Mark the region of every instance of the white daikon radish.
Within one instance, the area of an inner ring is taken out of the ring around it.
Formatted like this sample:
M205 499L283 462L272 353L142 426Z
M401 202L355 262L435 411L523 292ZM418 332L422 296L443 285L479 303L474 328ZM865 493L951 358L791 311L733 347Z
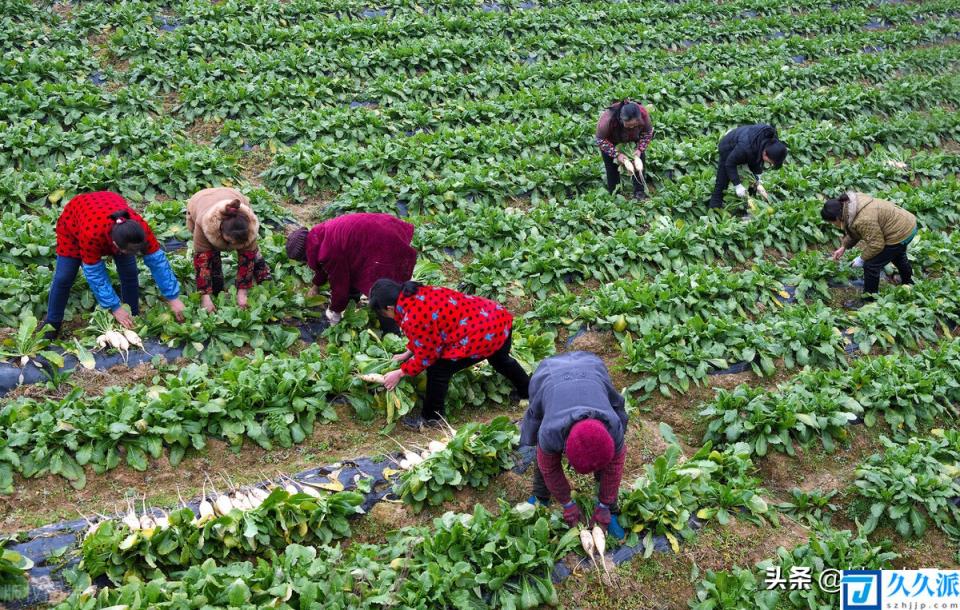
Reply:
M120 520L132 531L137 531L141 529L140 524L140 520L136 514L132 504L128 501L128 510L124 517Z
M230 497L231 502L234 507L242 511L248 511L252 508L247 496L239 492L235 492L232 497Z
M402 459L399 463L400 468L403 470L408 470L411 466L409 461L406 459Z
M98 347L102 349L108 347L109 343L107 336L104 333L96 338L96 343Z
M430 442L428 445L428 450L434 453L437 453L446 449L447 443L435 440Z
M590 531L584 528L580 530L579 535L582 547L595 565L599 577L600 573L600 569L596 562L595 553L595 546L594 539Z
M122 331L123 335L130 345L138 347L142 349L144 347L141 339L137 333L129 329L123 329Z
M595 550L600 561L603 565L604 571L609 577L609 573L604 556L605 550L606 534L598 525L594 525L592 532L592 536L594 543Z
M405 459L409 462L411 466L415 466L423 462L423 458L415 452L408 450L404 452Z
M229 514L234 508L230 498L224 494L219 494L214 501L214 511L221 516Z
M308 485L302 485L303 492L310 496L315 498L319 498L323 496L322 492L321 492L314 488Z
M295 495L300 492L299 491L294 485L288 483L284 487L285 491L291 495Z

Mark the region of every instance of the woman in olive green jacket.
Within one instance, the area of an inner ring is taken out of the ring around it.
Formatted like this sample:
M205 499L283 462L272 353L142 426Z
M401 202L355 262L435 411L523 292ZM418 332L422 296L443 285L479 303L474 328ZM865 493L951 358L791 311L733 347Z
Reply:
M880 271L892 261L900 273L902 284L912 284L912 268L907 257L907 247L917 233L917 223L914 215L890 202L857 192L848 192L838 198L826 201L821 212L821 217L844 231L841 247L833 253L834 260L839 260L848 248L858 246L864 270L864 299L878 292Z

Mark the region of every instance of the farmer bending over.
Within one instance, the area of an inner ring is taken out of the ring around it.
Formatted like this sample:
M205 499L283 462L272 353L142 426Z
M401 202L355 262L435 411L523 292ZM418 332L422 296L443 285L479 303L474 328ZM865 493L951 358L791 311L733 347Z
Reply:
M178 321L184 321L184 305L179 298L180 285L165 255L149 226L127 203L123 197L113 192L103 191L77 195L67 203L57 222L56 229L56 266L48 298L47 323L53 327L51 339L60 331L71 288L81 267L98 304L111 312L119 324L128 329L134 326L132 315L139 314L139 287L137 255L142 255L161 293ZM112 255L119 275L122 301L130 307L130 312L124 309L107 273L106 266L102 259Z
M425 370L427 375L427 387L421 414L408 416L401 420L404 425L415 430L437 426L445 412L445 398L453 375L484 360L514 385L519 399L527 398L529 376L511 354L513 317L502 305L484 298L466 295L443 287L424 286L410 281L400 284L387 278L376 281L370 292L369 305L378 315L394 317L408 340L408 351L393 358L402 362L401 368L385 375L384 387L393 390L404 376L414 377Z
M623 397L615 390L603 360L591 353L578 351L550 357L541 362L530 381L530 403L521 425L521 446L536 446L536 468L534 472L532 503L547 504L551 496L563 505L563 518L571 528L584 520L580 509L571 496L571 487L562 469L562 458L565 454L569 465L580 474L593 473L599 485L598 500L591 521L621 539L625 535L614 514L618 512L617 499L626 455L625 436L628 420Z
M238 263L236 279L237 305L242 308L247 307L247 291L255 282L260 283L270 279L270 271L257 246L259 221L251 207L248 198L235 189L222 187L201 190L188 200L186 216L187 227L194 235L194 264L197 288L202 296L202 306L210 313L216 310L211 296L222 292L224 288L221 253L227 251L237 251Z
M776 129L768 124L758 124L738 127L727 133L718 144L719 158L715 187L708 205L712 208L722 208L724 193L731 181L735 186L736 195L741 198L759 193L764 199L768 199L768 195L761 182L761 175L766 167L780 168L786 159L787 151L785 144L778 139ZM738 165L746 165L754 175L755 183L748 189L742 185L737 169Z
M860 246L860 255L854 262L854 267L862 264L864 271L863 299L868 301L879 291L879 274L888 263L893 262L900 274L902 284L912 284L912 268L907 256L907 248L918 232L918 226L914 215L890 202L857 192L847 192L838 198L826 200L821 212L822 218L844 231L840 247L832 255L833 260L839 260L849 248ZM847 305L854 307L859 303L853 302Z
M287 237L286 250L290 259L306 262L314 272L313 285L307 295L316 296L317 288L329 282L332 299L325 314L332 325L338 323L350 299L358 299L361 294L369 296L371 288L377 280L384 278L400 283L411 279L416 262L417 252L411 245L415 226L390 215L379 213L357 213L342 216L320 223L308 231L305 227L294 231ZM392 316L379 316L380 327L384 333L400 334L400 330Z
M626 167L627 164L635 165L634 160L639 159L640 163L632 177L634 199L641 200L646 199L645 182L642 178L646 160L645 153L654 133L648 111L641 104L628 100L615 103L606 108L598 121L595 138L605 165L607 190L612 194L620 183L618 164ZM617 151L616 144L636 142L633 158Z

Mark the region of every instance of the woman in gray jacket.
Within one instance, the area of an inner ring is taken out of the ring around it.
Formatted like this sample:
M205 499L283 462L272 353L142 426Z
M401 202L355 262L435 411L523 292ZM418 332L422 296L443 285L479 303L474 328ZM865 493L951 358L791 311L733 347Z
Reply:
M529 388L530 404L521 424L521 446L536 446L537 467L534 472L532 503L548 504L551 495L563 505L565 520L572 528L584 520L579 508L571 497L571 488L562 468L562 457L566 456L569 464L580 474L593 473L598 483L598 500L591 521L620 538L625 534L614 516L626 453L625 436L628 420L623 396L615 390L604 362L594 354L586 352L572 352L544 359L531 378Z

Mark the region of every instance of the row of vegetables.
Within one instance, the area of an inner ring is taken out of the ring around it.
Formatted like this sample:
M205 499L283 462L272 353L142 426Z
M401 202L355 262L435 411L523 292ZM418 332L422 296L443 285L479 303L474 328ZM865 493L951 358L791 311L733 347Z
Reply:
M413 407L418 393L424 392L423 383L407 384L393 392L379 392L362 378L392 366L392 356L403 351L404 341L392 335L382 338L368 327L368 314L362 310L348 310L343 322L325 333L326 347L314 344L295 354L265 354L262 350L215 365L194 363L182 368L172 365L150 383L108 388L94 396L77 387L61 398L45 399L20 398L6 401L0 409L0 491L11 492L14 472L28 478L49 474L61 475L78 488L85 486L85 466L100 474L116 467L123 461L135 470L147 470L150 459L159 459L164 452L175 467L188 452L205 448L208 437L220 438L237 452L248 439L264 448L289 447L309 437L315 424L336 421L337 414L332 401L344 402L363 422L384 416L389 428ZM488 365L466 372L447 398L451 408L509 403L509 395ZM514 330L514 354L528 368L554 351L553 339L534 325L518 325ZM416 485L409 493L425 500ZM480 472L464 476L481 477Z
M315 607L317 594L331 595L324 607L430 607L431 603L449 604L451 591L463 607L531 608L558 602L551 578L555 563L575 549L578 535L588 556L594 554L594 536L565 527L557 515L524 503L511 510L502 500L497 516L479 505L471 516L446 513L427 526L401 528L391 534L386 544L330 547L332 540L350 536L349 516L359 514L362 496L355 492L324 493L303 482L214 495L212 503L203 498L197 515L188 507L152 516L131 511L122 518L94 521L82 537L80 571L73 575L74 593L60 608L103 608L126 604L165 607L202 586L212 607L235 608L272 601L273 607ZM929 520L952 538L960 538L959 483L960 437L955 430L934 430L930 436L897 442L883 438L884 452L869 457L857 471L848 510L850 518L866 520L856 534L831 529L815 495L794 491L795 502L770 506L754 470L751 445L735 442L718 451L710 441L687 458L669 427L659 426L668 447L620 497L621 521L629 531L628 545L642 540L645 556L653 554L658 537L679 553L681 540L693 540L695 527L714 520L722 526L734 519L777 524L779 511L813 524L810 542L758 565L760 571L773 566L810 565L815 568L880 568L897 557L884 545L870 545L865 536L880 526L892 526L904 537L922 536ZM408 484L422 466L435 461L455 469L450 455L460 453L459 463L486 456L489 473L511 464L511 454L519 436L517 428L502 418L487 425L472 424L459 430L399 477L398 488ZM750 572L736 568L730 573L707 573L690 605L695 608L712 608L721 600L757 597L758 607L774 608L781 595L812 601L830 595L816 586L811 590L787 593L759 589ZM26 563L8 552L0 584L15 582ZM116 585L97 592L89 580L104 573ZM311 587L306 585L290 555L308 562ZM482 452L466 448L480 437L494 441Z

